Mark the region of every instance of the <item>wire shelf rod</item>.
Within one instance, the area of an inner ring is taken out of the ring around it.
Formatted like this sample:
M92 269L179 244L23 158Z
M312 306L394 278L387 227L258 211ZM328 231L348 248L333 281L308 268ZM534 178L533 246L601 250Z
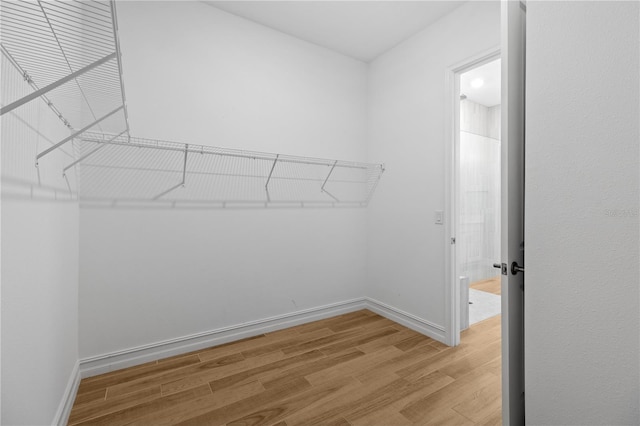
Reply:
M128 135L129 126L120 55L115 12L113 0L99 1L24 0L20 1L2 0L2 44L30 79L37 82L40 88L56 82L68 75L93 63L112 53L116 53L114 63L78 77L72 83L76 88L72 89L70 84L64 84L54 89L55 93L48 94L46 103L51 106L51 101L55 102L56 114L71 129L83 128L89 121L98 121L97 117L120 105L124 106L124 120ZM120 118L96 124L96 131L111 133L115 130L120 131L123 127L117 122Z
M60 11L50 8L56 4L48 1L46 4L46 11L39 0L40 6L43 7L43 12L46 18L50 16L54 18L60 19L60 21L56 21L57 25L65 26L68 28L73 28L78 29L78 28L94 30L97 31L96 36L102 36L102 32L106 41L110 41L111 31L111 25L107 22L101 23L89 21L84 13L80 19L77 14L73 14Z
M108 19L111 17L108 13L101 13L101 9L96 8L95 6L86 1L73 0L66 3L67 5L71 5L76 3L84 6L80 7L81 6L74 6L88 13L91 13L97 16L99 16Z
M201 149L190 148L188 152L193 153L215 155L225 157L245 158L259 160L273 161L276 154L270 155L266 153L239 153L209 151L214 147L201 146ZM97 140L86 136L80 139L87 142L134 147L168 151L183 152L185 148L150 145L133 142L124 142L116 141L108 142L104 140ZM312 165L323 166L331 166L337 160L328 160L316 158L310 158L306 160L301 156L299 160L293 157L285 157L278 154L278 162ZM338 162L335 166L339 168L368 169L367 165L355 163L342 163Z
M64 21L56 21L56 33L71 40L78 36L78 31L83 31L83 37L87 36L92 39L93 42L103 45L108 45L113 46L113 41L106 36L105 35L107 32L97 27L82 26L74 25ZM52 16L58 19L64 19L53 13L49 13L47 16L53 15Z
M239 157L272 161L276 155L271 153L255 151L248 151L215 147L202 145L189 145L192 147L197 146L193 152L204 154L226 155ZM130 137L140 148L159 148L177 151L183 151L184 147L182 143ZM290 161L305 164L331 166L335 160L331 160L319 158L307 157L285 156L280 154L279 161ZM104 135L93 132L87 132L82 139L88 142L104 143ZM346 166L365 169L371 166L372 164L342 161L338 161L337 167L344 167ZM130 144L127 139L126 145Z
M47 68L47 65L42 62L45 60L57 60L59 56L49 49L40 51L37 53L24 53L20 54L21 63L25 64L29 63L34 64L40 64L41 69ZM63 74L69 71L66 69L61 69L64 64L60 62L59 65L61 66L55 66L49 65L48 68L54 70L58 74Z
M58 53L56 48L43 42L41 38L32 36L27 34L19 36L9 33L2 36L4 40L15 41L28 40L32 47L37 48L39 53L45 51L50 54L53 53ZM81 50L76 50L71 48L67 48L67 53L71 52L77 58L83 57ZM100 57L105 56L101 55Z
M86 11L86 7L84 7L83 2L78 2L70 1L71 0L63 2L56 4L55 3L54 7L63 9L68 10L73 10L77 11L81 14ZM110 16L101 16L104 18L108 20Z
M67 166L63 169L63 176L65 175L67 170L84 160L108 145L106 144L102 144L104 145L100 145L89 153L79 158ZM126 130L110 139L112 140L120 136L126 132Z
M50 36L49 31L42 28L42 24L40 21L36 21L30 18L18 16L13 16L9 14L5 13L2 19L5 30L8 28L12 29L15 28L22 31L22 33L27 34L37 34L43 36ZM7 31L4 31L3 37L5 37L5 34L11 34ZM30 31L23 31L27 29Z
M188 144L185 145L184 156L183 168L182 175L182 181L176 185L159 194L152 198L152 200L156 200L180 187L184 187L186 183L187 158L188 152Z
M276 167L276 163L278 162L278 155L275 156L277 157L273 160L273 164L271 167L271 172L270 170L269 175L267 178L267 183L264 184L264 189L267 194L267 202L271 202L271 195L269 192L269 182L271 179L272 174L273 176L273 171Z
M8 60L11 65L18 71L32 88L37 91L39 88L35 82L30 78L26 72L15 60L0 42L0 49L5 56ZM70 128L71 126L67 119L63 116L61 112L47 96L43 94L40 97L56 115L63 123L66 127Z
M85 1L87 5L92 5L92 6L97 8L101 8L105 7L104 3L103 1L87 0L82 0L83 4Z
M81 81L89 86L87 90L92 92L101 91L105 92L105 97L110 97L118 103L121 103L118 96L116 100L116 95L112 92L114 88L118 89L119 87L114 83L110 81L103 79L94 79L89 76L85 76Z
M61 20L55 25L57 26L66 28L67 30L74 29L90 29L96 38L103 38L107 42L113 42L109 39L110 31L110 24L106 24L88 21L86 16L83 16L83 20L78 19L76 15L59 11L51 8L52 3L47 3L46 11L45 13L47 17L55 18Z
M367 197L366 196L365 203L367 204L369 203L378 185L383 173L385 172L385 168L383 163L379 165L380 169L380 172L375 179Z
M104 37L100 34L93 33L89 32L83 32L83 40L91 39L90 40L97 45L105 46L107 45L112 46L113 42L107 38ZM74 28L61 24L60 27L62 27L56 31L64 36L68 36L71 38L77 36L77 32L73 32ZM50 35L49 33L46 35Z
M74 79L78 76L110 60L115 58L116 54L115 52L67 76L36 91L4 107L0 111L0 116L32 100L45 94L61 85L66 83Z
M65 2L54 3L54 2L47 3L47 7L53 10L59 10L61 14L71 17L76 17L80 15L85 19L86 19L88 23L92 21L98 24L103 24L107 27L111 27L111 23L108 17L97 17L89 15L84 12L87 10L80 7L75 6L71 3ZM82 24L86 23L83 20Z
M266 187L268 191L268 185L276 165L278 161L279 155L276 155L275 159L274 160L269 174L267 180L265 184L265 189Z
M110 6L115 44L117 56L118 67L120 86L120 91L122 102L124 106L124 112L127 134L130 134L130 130L129 121L126 98L124 86L124 80L122 66L122 58L120 44L118 34L117 13L116 8L115 1L111 1Z
M123 106L120 106L106 115L97 120L81 129L59 142L55 145L42 152L36 156L36 166L38 166L38 160L47 154L63 145L73 139L77 137L95 125L123 109Z
M65 49L68 54L73 54L76 58L93 57L99 58L113 51L113 46L98 45L89 40L85 40L85 47L67 46ZM29 40L30 46L37 49L38 53L43 48L49 49L50 51L59 53L56 47L44 40L42 36L38 36L35 32L31 33L18 34L11 32L5 32L2 39L14 42L25 40ZM86 49L91 48L90 54L87 54ZM6 27L10 27L14 24L8 25L5 23Z
M89 7L93 9L95 9L96 12L94 13L98 13L103 10L99 7L93 4L92 3L91 1L83 0L72 0L72 3L76 3L81 4L84 6ZM105 12L105 16L109 16L108 13Z
M41 0L37 0L37 1L50 28L55 40L59 47L61 52L62 56L67 64L70 72L74 75L74 70L67 56L58 36L46 11ZM82 87L78 81L76 77L90 69L91 69L98 65L88 66L91 68L83 68L83 72L74 76L73 79L76 83L87 105L89 111L94 120L98 120L97 119L96 115ZM103 59L93 63L95 64L101 61L107 62ZM100 128L99 124L96 125ZM67 17L67 19L71 19ZM54 86L54 88L58 86Z
M187 161L188 149L188 144L185 145L184 156L183 170L182 179L182 185L184 186L186 182Z
M18 18L29 21L41 21L40 15L36 12L37 8L34 8L30 3L5 2L3 5L3 13L8 15L4 16L12 16L6 12L9 12L14 15Z
M256 200L230 199L193 200L181 198L183 199L157 200L164 203L189 204L198 204L202 205L213 204L227 204L264 205L264 201ZM142 204L149 203L150 199L138 198L132 198L124 200L112 198L108 199L96 197L82 197L82 201L87 202L98 202L108 204L129 204L138 203ZM336 205L336 201L305 199L293 201L289 200L272 200L270 204L280 204L293 205L303 203L309 205ZM337 204L365 206L367 203L360 201L342 201ZM57 189L62 191L67 189Z
M324 191L324 188L332 173L335 168L336 165L338 161L336 160L330 170L321 187L321 190Z
M163 173L174 174L181 173L181 170L175 169L121 166L86 163L82 167L89 168L106 169L132 171ZM197 176L212 176L235 177L258 179L264 179L268 176L264 174L252 174L232 173L214 172L188 171L187 174ZM319 183L324 181L322 178L306 178L297 176L293 177L285 176L272 176L272 180L277 181L302 181ZM332 183L359 184L365 184L370 181L364 180L333 179ZM99 146L100 148L109 146L107 143ZM76 164L71 165L64 168L67 169ZM87 154L83 160L90 155Z
M11 36L19 37L26 36L38 37L42 41L50 41L45 38L50 36L49 32L43 29L41 23L36 23L32 24L23 20L16 19L10 15L5 14L2 18L2 22L3 28L2 35L4 39L8 38Z

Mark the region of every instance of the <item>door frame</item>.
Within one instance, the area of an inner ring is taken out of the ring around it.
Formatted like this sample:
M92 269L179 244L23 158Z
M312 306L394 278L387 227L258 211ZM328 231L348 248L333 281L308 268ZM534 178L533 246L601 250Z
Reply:
M460 297L459 272L457 254L457 245L451 240L456 238L459 227L459 206L460 202L459 179L460 145L460 104L459 100L460 92L460 75L470 70L500 58L501 54L500 46L496 46L471 56L447 68L445 77L446 83L446 114L445 137L448 147L445 151L445 204L449 210L445 221L445 282L447 283L445 295L445 343L451 346L457 346L460 342Z

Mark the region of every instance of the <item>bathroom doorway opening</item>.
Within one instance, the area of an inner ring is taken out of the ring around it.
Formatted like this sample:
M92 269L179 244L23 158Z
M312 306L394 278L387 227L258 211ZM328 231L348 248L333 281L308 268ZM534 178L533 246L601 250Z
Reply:
M493 318L493 322L500 323L498 316L501 312L501 270L494 267L494 263L499 263L501 257L501 61L499 57L492 57L459 73L459 113L456 132L458 152L456 156L456 196L457 202L456 223L456 272L460 285L460 327L461 331ZM462 333L461 342L466 337Z

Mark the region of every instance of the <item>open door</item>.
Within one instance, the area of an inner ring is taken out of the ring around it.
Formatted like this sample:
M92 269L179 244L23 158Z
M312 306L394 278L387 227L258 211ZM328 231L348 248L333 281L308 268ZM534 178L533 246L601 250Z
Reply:
M502 334L502 383L503 425L524 425L525 413L524 386L524 211L525 110L525 66L526 4L521 1L512 1L502 0L502 7L502 118L502 151L501 252Z

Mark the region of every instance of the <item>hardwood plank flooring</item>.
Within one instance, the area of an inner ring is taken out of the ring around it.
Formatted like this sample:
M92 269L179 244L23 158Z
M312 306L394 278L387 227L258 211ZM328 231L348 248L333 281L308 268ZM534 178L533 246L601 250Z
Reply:
M500 315L478 323L462 333L460 346L452 348L369 311L363 310L141 365L82 380L69 420L69 425L265 425L276 426L315 425L496 425L501 423L500 356Z
M474 289L487 292L498 295L501 295L501 276L497 276L486 280L478 281L474 282L469 285L469 287Z

